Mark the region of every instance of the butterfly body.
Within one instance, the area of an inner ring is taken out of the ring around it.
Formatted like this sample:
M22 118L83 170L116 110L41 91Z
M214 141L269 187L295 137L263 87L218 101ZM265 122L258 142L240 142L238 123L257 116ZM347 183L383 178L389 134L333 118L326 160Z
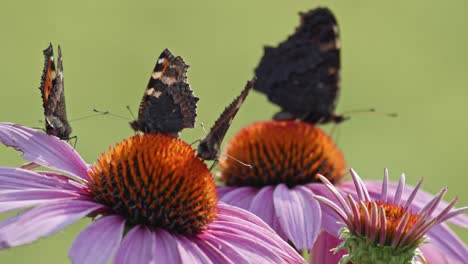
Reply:
M63 67L62 56L60 46L58 48L57 69L55 66L52 43L49 47L43 51L45 59L44 67L41 82L40 89L42 97L45 118L46 130L47 134L56 136L63 140L70 140L70 135L72 130L67 118L64 93L63 72Z
M264 54L255 71L257 78L255 89L267 95L270 101L281 107L281 111L274 115L274 119L280 120L291 119L298 119L305 122L313 123L342 122L345 118L334 113L339 90L340 52L340 46L337 22L330 10L323 8L318 8L301 15L301 23L294 33L276 47L265 47Z
M187 82L187 78L186 74L189 66L185 63L181 57L173 55L169 50L165 49L161 54L154 69L140 105L138 119L130 123L131 127L136 131L140 131L144 133L166 133L177 137L179 132L185 128L190 128L194 127L196 115L196 105L199 99L194 96L190 86Z

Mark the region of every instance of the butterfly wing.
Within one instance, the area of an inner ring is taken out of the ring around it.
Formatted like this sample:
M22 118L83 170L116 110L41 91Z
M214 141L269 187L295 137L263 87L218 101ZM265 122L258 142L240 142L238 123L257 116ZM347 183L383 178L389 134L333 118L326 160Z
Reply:
M199 99L194 96L189 84L186 81L186 74L188 67L181 57L175 57L169 50L165 49L161 54L156 64L143 97L140 105L138 119L130 123L133 129L145 133L165 133L177 136L182 129L194 127L196 115L196 104Z
M62 56L60 46L58 49L58 54L57 69L55 66L52 44L49 44L48 48L43 51L45 59L44 67L42 75L40 89L42 97L46 127L46 133L50 135L54 135L64 140L68 140L72 131L67 118L65 102L63 79L63 67Z
M266 47L262 58L255 71L257 78L255 89L267 95L270 101L282 107L282 113L288 113L288 115L277 115L277 117L286 116L293 119L298 118L309 123L325 123L331 121L337 121L341 118L334 114L339 88L339 71L340 67L339 50L340 52L338 29L335 17L327 8L318 8L301 15L301 24L291 36L277 47Z
M201 159L208 160L213 160L217 159L220 149L221 143L225 136L227 131L229 128L231 123L241 106L254 84L254 80L247 82L245 87L242 91L240 95L233 100L230 105L226 107L213 126L210 130L209 134L201 141L198 147L197 154Z

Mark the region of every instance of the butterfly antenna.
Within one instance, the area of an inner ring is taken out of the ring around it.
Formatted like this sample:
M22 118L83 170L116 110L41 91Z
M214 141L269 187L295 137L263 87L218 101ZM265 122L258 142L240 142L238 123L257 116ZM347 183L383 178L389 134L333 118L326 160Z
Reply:
M130 107L128 104L126 107L133 119L136 120L137 119Z
M205 136L208 134L206 130L205 126L203 122L200 122L200 125L204 132Z
M368 109L360 109L349 111L345 113L344 114L344 115L357 114L367 114L369 113L383 115L389 117L395 118L398 117L398 113L390 113L380 112L375 109L375 108L372 108Z
M333 140L336 146L340 145L339 144L340 134L340 126L338 124L334 124L332 127L332 128L329 134L330 134L330 138L331 137L335 140Z
M196 140L189 145L192 146L196 143L202 142L200 141L202 140L198 139Z
M244 162L236 158L225 153L221 154L221 155L226 157L227 158L233 159L235 161L244 166L252 169L253 167L252 165Z
M93 108L93 112L95 112L95 114L92 114L85 116L73 119L70 119L70 122L74 122L79 121L85 119L86 119L97 116L106 115L112 115L108 112L110 111L101 111L94 109Z
M102 111L97 109L93 109L93 111L101 115L108 115L120 118L126 120L130 120L129 118L124 116L112 113L110 111L106 110L107 111Z

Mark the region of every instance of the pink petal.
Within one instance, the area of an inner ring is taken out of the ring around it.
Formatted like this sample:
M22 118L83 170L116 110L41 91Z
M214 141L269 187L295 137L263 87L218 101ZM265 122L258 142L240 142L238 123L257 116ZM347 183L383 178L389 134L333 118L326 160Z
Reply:
M311 248L319 233L321 222L321 211L318 203L313 196L314 194L308 189L302 186L297 186L291 189L290 189L283 184L279 184L274 191L274 202L275 210L279 218L282 228L297 249L311 249Z
M211 231L203 233L203 241L210 243L215 248L217 248L234 263L281 263L282 261L276 253L264 241L257 239L253 236L242 236L227 232L215 231Z
M428 263L445 264L454 264L458 263L461 264L465 262L456 262L447 255L440 251L436 246L430 244L430 243L422 246L420 249L422 252L424 257Z
M240 262L236 262L236 259L230 254L225 254L222 252L223 248L212 246L214 245L205 239L193 238L190 240L199 247L198 248L202 251L204 255L208 257L211 262L215 264L218 263L230 263L234 264Z
M250 206L252 200L255 195L258 191L258 189L251 187L239 187L226 192L223 196L219 196L220 201L222 201L233 206L236 206L247 210ZM218 190L222 189L223 188L219 187Z
M2 213L27 207L38 206L36 205L55 202L62 200L79 199L88 199L76 193L66 190L55 190L28 189L24 190L10 190L0 191L0 213Z
M322 218L321 223L321 227L326 231L331 234L338 234L339 229L343 226L337 213L327 206L320 205L321 207ZM336 204L339 204L335 196L326 188L324 184L308 184L307 187L315 194L326 198L332 201ZM341 193L343 192L340 189L337 190Z
M312 263L338 263L341 258L346 252L345 250L341 250L335 254L332 251L332 249L336 248L342 241L338 239L337 235L332 236L326 232L321 232L313 246L311 253L311 257Z
M155 258L157 263L181 263L181 258L179 253L178 242L178 236L172 234L162 229L158 229L154 231L155 235L154 247L153 249Z
M104 206L93 202L74 200L67 200L34 208L24 212L17 216L6 220L0 223L0 249L12 247L30 243L40 238L48 236L81 219L91 213L104 207Z
M244 209L238 208L238 207L223 203L224 202L219 202L217 206L218 212L217 219L223 221L236 221L236 220L248 222L250 223L271 231L274 232L272 228L258 217L250 212Z
M429 243L438 248L442 252L447 255L452 259L464 263L464 261L468 260L468 248L460 238L445 224L440 224L433 227L426 233L429 238Z
M43 177L45 177L55 181L58 182L56 185L57 188L63 188L72 190L76 190L83 193L88 194L89 194L88 188L86 184L86 182L78 181L71 177L60 174L50 171L36 171L36 173L37 173Z
M180 263L206 264L227 263L231 263L229 259L223 256L220 252L216 252L214 248L206 245L206 241L196 243L196 238L189 239L183 236L178 236L177 240L181 261Z
M255 195L248 210L249 211L259 217L274 229L283 239L287 240L287 236L282 229L277 215L275 211L273 200L273 196L274 186L267 186L262 188L261 188L259 192Z
M252 237L255 239L259 239L263 241L268 241L271 250L276 250L280 255L284 255L284 258L290 259L289 258L302 260L298 253L276 234L273 229L256 216L249 212L235 207L223 204L218 204L218 208L219 210L217 220L209 224L207 231L203 233L214 231L221 231L245 237Z
M225 195L226 193L231 191L232 190L236 189L237 187L220 186L217 186L217 193L218 197L221 197Z
M115 257L114 263L118 264L135 263L155 263L158 257L153 250L154 249L155 233L144 227L136 226L131 229L125 236L119 248Z
M95 221L80 233L74 242L69 252L69 255L73 263L84 263L105 264L112 260L118 247L120 245L125 225L125 220L119 216L105 216Z
M0 189L2 190L11 189L9 190L18 189L20 190L25 189L58 189L56 188L72 190L83 192L84 186L71 179L61 175L57 174L39 172L35 172L18 168L0 167ZM53 177L50 175L56 175Z
M76 151L67 143L54 136L50 136L33 129L9 123L0 123L0 142L17 150L23 152L23 158L43 166L68 173L84 180L88 180L89 178L87 172L88 168L86 164Z

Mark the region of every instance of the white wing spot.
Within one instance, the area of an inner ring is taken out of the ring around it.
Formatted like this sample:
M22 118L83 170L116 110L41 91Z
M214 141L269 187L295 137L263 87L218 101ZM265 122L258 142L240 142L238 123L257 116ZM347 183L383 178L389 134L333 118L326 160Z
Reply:
M163 73L159 71L157 72L153 72L152 77L153 79L157 79L161 78L162 74Z

